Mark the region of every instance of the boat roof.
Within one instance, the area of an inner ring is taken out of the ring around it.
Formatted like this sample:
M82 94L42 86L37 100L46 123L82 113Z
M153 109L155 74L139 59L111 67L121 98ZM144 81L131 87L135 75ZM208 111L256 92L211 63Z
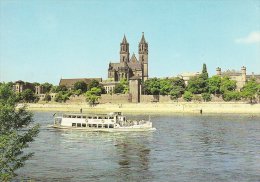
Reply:
M80 116L111 116L118 115L122 115L122 113L120 112L110 112L112 113L104 114L94 114L80 113L66 113L62 115Z

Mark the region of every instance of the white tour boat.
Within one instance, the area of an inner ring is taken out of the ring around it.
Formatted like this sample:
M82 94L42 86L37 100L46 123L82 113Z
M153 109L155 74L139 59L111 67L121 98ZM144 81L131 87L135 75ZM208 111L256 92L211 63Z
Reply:
M54 119L54 123L52 126L53 128L64 129L74 129L88 131L103 131L107 132L122 131L151 131L156 130L156 129L152 127L152 123L149 118L149 121L141 120L127 120L125 116L120 112L114 112L109 114L103 115L98 115L76 114L63 114L62 116L56 117Z

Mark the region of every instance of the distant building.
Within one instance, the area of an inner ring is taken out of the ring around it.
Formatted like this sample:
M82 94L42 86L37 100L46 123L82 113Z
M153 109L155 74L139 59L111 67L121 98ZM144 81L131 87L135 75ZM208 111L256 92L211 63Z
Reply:
M199 72L186 72L182 73L176 76L184 80L186 86L187 84L188 86L188 81L189 81L191 77L198 76L202 73Z
M16 93L20 93L27 89L32 89L30 90L35 91L35 88L33 84L28 82L25 82L21 80L17 81L16 81L13 87L13 89Z
M116 82L122 80L120 79L124 79L128 80L132 77L134 76L139 78L144 81L148 79L148 42L146 42L143 32L141 39L139 43L139 59L137 59L134 53L132 55L130 59L129 47L129 43L127 41L125 35L120 45L120 62L118 63L109 63L108 72L108 78L111 80Z
M245 82L251 78L255 78L257 82L259 82L260 84L260 75L254 75L254 73L250 74L252 75L247 75L246 72L246 68L244 65L242 68L241 66L241 71L229 70L227 70L223 72L222 73L221 68L217 67L216 70L216 75L223 77L226 76L230 77L230 79L235 81L237 82L236 86L237 84L237 90L239 90L247 83Z
M60 79L59 86L63 85L67 87L68 89L72 89L73 88L75 83L81 81L86 82L84 83L88 84L93 80L95 80L99 82L102 82L102 78L78 78L74 79Z

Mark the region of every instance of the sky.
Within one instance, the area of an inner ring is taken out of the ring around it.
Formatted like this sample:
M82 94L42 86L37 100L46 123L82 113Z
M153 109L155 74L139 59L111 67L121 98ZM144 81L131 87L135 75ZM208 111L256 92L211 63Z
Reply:
M260 74L260 0L168 0L138 0L123 1L119 0L37 0L0 0L0 82L5 82L21 80L31 82L49 82L58 85L60 78L100 78L107 79L108 62L119 62L119 55L120 43L125 35L130 45L130 54L134 53L138 56L138 45L143 31L149 46L149 77L171 77L186 72L196 72L202 70L202 64L206 63L210 75L214 75L216 68L220 66L223 70L240 70L242 66L247 66L247 73Z

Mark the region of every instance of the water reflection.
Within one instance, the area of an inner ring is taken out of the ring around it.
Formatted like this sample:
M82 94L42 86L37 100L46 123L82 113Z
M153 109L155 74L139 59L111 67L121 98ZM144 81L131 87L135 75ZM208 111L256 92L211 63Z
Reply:
M151 151L147 145L141 142L139 138L134 138L130 136L129 135L119 139L116 139L116 143L115 148L116 146L117 155L119 156L118 161L119 168L118 169L117 175L122 177L124 179L138 181L152 177L149 171L150 155L150 151Z

